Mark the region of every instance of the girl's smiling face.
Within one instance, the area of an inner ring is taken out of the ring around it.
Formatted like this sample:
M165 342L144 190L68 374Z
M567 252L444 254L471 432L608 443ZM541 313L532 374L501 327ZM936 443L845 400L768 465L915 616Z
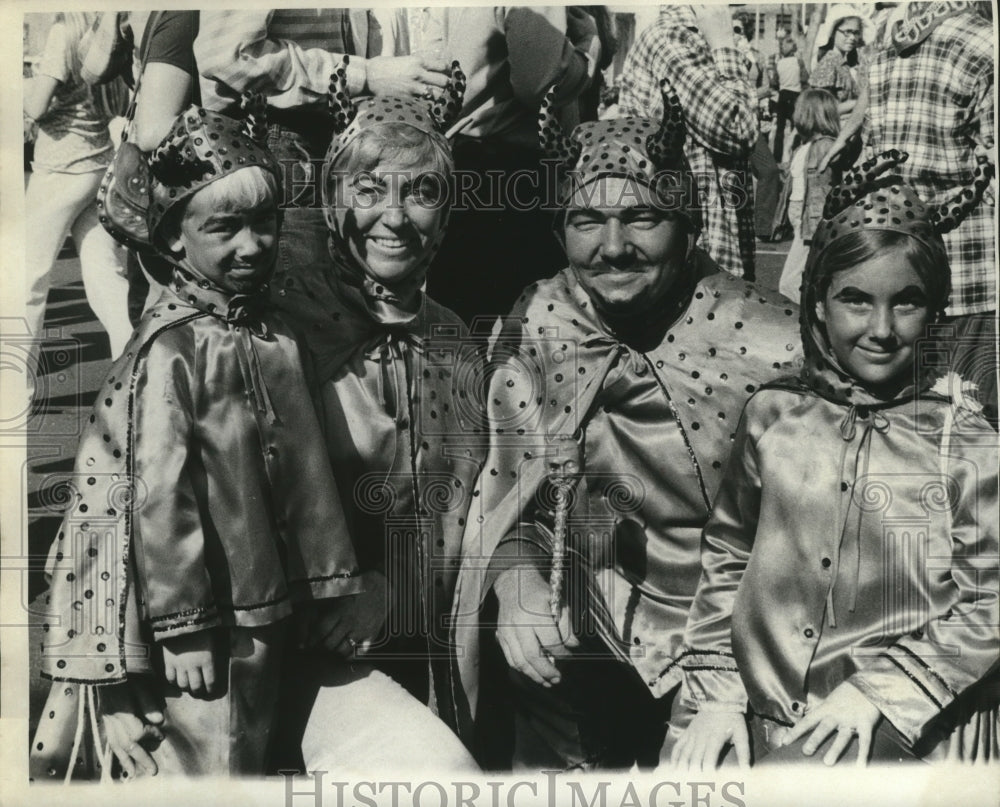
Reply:
M816 316L825 326L828 342L841 367L865 386L877 392L892 393L913 379L914 346L932 317L926 286L918 274L900 254L899 249L888 249L880 254L834 274L823 299L816 302Z

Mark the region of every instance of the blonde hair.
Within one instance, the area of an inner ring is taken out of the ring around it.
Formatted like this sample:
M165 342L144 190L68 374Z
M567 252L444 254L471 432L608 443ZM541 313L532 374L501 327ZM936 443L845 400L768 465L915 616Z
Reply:
M225 212L255 208L271 201L277 209L278 199L278 183L275 175L259 166L247 166L225 175L203 187L173 205L163 217L152 236L155 244L160 247L179 234L181 223L186 216L190 201L194 196L204 194L206 202L212 207Z
M277 180L274 174L258 166L248 166L227 174L203 187L184 202L184 208L194 195L203 194L210 205L224 211L254 208L271 201L277 206L278 192Z

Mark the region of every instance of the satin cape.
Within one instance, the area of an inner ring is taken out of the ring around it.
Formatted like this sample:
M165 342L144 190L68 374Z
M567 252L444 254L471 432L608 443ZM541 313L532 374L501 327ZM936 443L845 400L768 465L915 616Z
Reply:
M479 614L491 582L489 564L502 543L515 539L549 554L544 526L532 523L538 497L544 500L552 436L573 435L585 445L580 497L600 495L602 481L587 478L587 453L609 448L587 444L587 436L616 381L608 376L618 365L629 363L656 380L664 413L662 455L658 468L623 466L648 497L665 500L690 484L695 492L696 528L702 525L717 489L739 415L746 398L763 381L789 372L800 358L796 306L725 273L711 275L690 289L688 301L655 346L642 353L627 346L603 324L569 268L552 278L530 286L507 319L492 352L488 397L490 446L464 540L463 563L455 600L456 643L460 653L462 730L472 730L478 695ZM697 563L697 528L690 546L657 545L633 558L620 558L611 566L621 596L606 599L602 606L608 617L602 637L613 652L622 652L624 622L657 612L658 606L635 581L650 574L643 564L662 564L655 574L667 579L673 563ZM668 611L680 615L656 631L640 647L630 642L624 653L656 696L666 693L680 681L678 662L686 612L698 575L693 576L684 592L675 592ZM672 468L685 478L683 485L672 485ZM647 538L662 543L665 537L648 528ZM609 510L627 512L627 497ZM614 430L606 429L602 439L615 443ZM613 452L628 442L611 445Z
M326 446L346 509L347 523L363 570L374 569L387 575L394 598L389 607L387 643L375 647L368 657L377 662L380 651L394 652L393 638L410 637L409 648L430 662L433 685L429 703L446 722L453 722L452 673L454 654L448 621L473 483L483 460L483 361L487 340L471 337L459 317L414 288L392 300L393 289L380 288L373 280L357 283L358 268L341 265L334 250L334 263L303 267L285 280L272 297L293 319L307 346L327 437Z
M148 670L146 636L159 639L222 625L252 626L273 623L292 613L292 603L358 592L357 565L293 333L281 320L244 297L235 301L203 281L180 280L149 310L100 389L81 439L66 514L48 560L52 583L50 617L44 626L43 674L56 680L104 684L123 680L131 669ZM145 627L140 638L136 617Z

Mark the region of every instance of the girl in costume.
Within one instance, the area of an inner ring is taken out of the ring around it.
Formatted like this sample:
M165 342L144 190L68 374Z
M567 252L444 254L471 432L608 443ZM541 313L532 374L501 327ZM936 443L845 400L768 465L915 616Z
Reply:
M76 458L75 494L50 555L52 616L44 628L43 674L55 682L33 745L33 775L71 777L88 713L105 776L111 773L111 753L99 751L105 740L128 777L141 770L189 774L264 774L288 622L294 605L358 592L361 581L293 332L265 303L279 229L278 164L261 143L266 127L256 114L241 122L193 106L180 115L151 159L150 241L174 269L170 287L146 315L100 389ZM146 729L133 703L151 684L164 705Z
M672 755L673 763L714 768L725 746L732 743L741 762L755 759L806 760L818 751L829 766L843 759L890 761L906 759L993 760L997 755L998 568L997 451L995 435L924 337L945 306L949 290L948 264L940 233L956 225L968 202L932 211L885 169L906 156L893 152L865 164L831 195L811 248L802 295L801 322L806 361L801 377L763 388L747 403L723 484L703 536L703 575L687 626L684 698L698 713ZM990 181L982 170L976 184Z
M393 769L476 769L474 761L446 724L455 724L451 681L452 649L445 620L450 607L463 527L480 459L478 443L477 347L470 344L460 319L423 293L428 270L446 231L453 160L443 133L460 108L465 79L456 65L440 100L388 96L369 98L354 105L346 91L346 61L332 77L330 103L335 133L325 159L323 182L324 204L330 235L330 262L292 267L272 298L300 327L312 363L326 443L364 580L365 593L321 611L283 688L288 748L302 748L302 759L282 760L281 767L304 763L307 770L369 771L383 765Z

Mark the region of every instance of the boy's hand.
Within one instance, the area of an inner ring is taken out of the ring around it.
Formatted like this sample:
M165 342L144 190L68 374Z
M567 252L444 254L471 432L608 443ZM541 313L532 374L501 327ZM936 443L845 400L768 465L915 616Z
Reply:
M164 719L162 711L156 706L148 676L136 676L121 684L99 688L99 711L109 746L121 765L123 780L143 775L156 775L158 768L148 749L144 744L156 745L164 738L160 727Z
M737 712L723 712L699 711L687 728L679 738L672 751L670 761L671 765L696 771L710 771L718 768L723 749L730 745L734 745L737 761L740 767L748 767L750 762L749 737L744 714Z
M195 696L206 697L216 693L216 653L214 632L207 630L166 639L162 643L166 681Z

